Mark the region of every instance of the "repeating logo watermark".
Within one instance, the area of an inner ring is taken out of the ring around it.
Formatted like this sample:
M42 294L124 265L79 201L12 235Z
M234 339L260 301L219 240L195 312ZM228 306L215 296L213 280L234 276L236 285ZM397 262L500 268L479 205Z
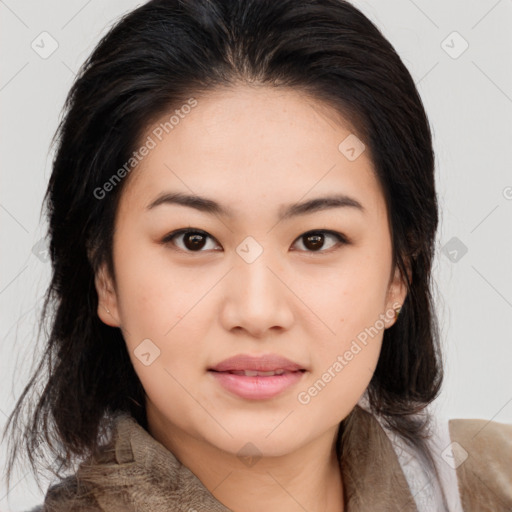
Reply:
M251 442L247 442L237 453L237 457L241 460L242 463L248 467L252 467L262 458L262 454L260 450Z
M134 355L141 361L143 365L148 366L152 364L160 355L161 352L158 346L150 339L144 339L134 350Z
M442 248L442 252L451 262L456 263L468 252L468 248L460 239L456 237L452 237Z
M56 39L50 34L46 31L42 31L31 43L31 48L43 59L47 59L58 49L59 45Z
M41 238L32 248L32 252L41 262L45 263L49 261L50 259L49 248L48 250L47 242L45 238Z
M364 143L354 134L350 134L339 144L338 149L349 161L354 161L365 151L366 147Z
M237 253L246 263L250 264L254 262L263 252L263 248L252 236L248 236L237 246L236 251Z
M449 445L445 448L441 454L442 459L451 467L455 469L461 465L469 457L468 453L458 442L454 441Z
M441 43L441 48L453 59L457 59L469 48L469 44L465 38L457 31L452 31Z

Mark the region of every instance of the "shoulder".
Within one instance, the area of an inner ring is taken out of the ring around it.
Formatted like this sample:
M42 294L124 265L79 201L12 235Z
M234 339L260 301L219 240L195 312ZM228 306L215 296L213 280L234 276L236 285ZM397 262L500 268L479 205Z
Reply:
M125 414L119 414L112 419L113 435L96 451L80 463L75 473L69 475L50 486L46 492L44 503L33 512L125 512L132 509L126 499L125 490L132 485L140 483L145 476L144 471L144 466L134 462L130 436L133 430L140 432L141 428L133 417ZM145 455L144 444L141 449Z
M77 479L76 475L72 475L53 485L47 490L44 502L41 506L30 512L66 512L70 511L77 512L103 512L103 508L101 508L94 497L93 493Z
M450 419L449 428L454 458L453 464L456 470L462 504L465 512L480 511L504 512L512 510L512 425L479 419Z

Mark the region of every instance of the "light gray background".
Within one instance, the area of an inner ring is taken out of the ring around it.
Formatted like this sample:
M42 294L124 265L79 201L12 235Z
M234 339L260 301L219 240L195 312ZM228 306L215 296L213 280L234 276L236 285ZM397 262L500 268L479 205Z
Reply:
M375 23L394 46L417 83L433 128L437 165L437 187L442 211L434 273L440 295L438 306L446 358L446 382L435 409L444 417L478 417L512 424L512 111L512 0L453 1L409 0L353 1ZM80 65L116 18L142 3L128 0L0 1L0 35L2 60L0 82L2 176L0 192L1 259L0 290L0 428L27 380L35 347L36 322L49 276L49 265L39 243L46 229L39 216L42 198L51 170L50 140L56 128L64 98ZM43 499L27 472L21 471L9 493L4 484L0 485L0 512L25 510ZM59 46L48 58L42 58L30 45L39 45L39 52L51 50L51 39L39 35L46 30Z

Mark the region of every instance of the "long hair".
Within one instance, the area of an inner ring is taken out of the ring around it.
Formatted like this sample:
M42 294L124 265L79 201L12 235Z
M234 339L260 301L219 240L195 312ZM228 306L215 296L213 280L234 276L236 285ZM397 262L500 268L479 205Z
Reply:
M126 179L120 181L105 198L99 199L97 192L131 157L147 127L162 115L186 103L192 97L239 84L253 84L301 91L320 101L345 119L369 150L386 203L391 231L393 264L407 281L408 293L397 322L384 332L381 354L367 393L373 410L382 415L393 429L423 451L428 419L418 420L416 415L439 394L442 378L438 325L433 306L431 272L438 221L438 209L434 179L434 156L429 122L412 77L390 43L368 18L344 0L152 0L122 17L101 40L81 68L65 102L63 116L54 138L56 148L51 176L44 200L49 224L48 235L52 272L40 321L50 325L43 355L8 419L4 434L10 433L11 443L8 478L19 450L25 451L35 472L39 461L37 447L42 440L49 449L55 467L65 469L96 451L116 412L129 412L146 429L144 390L132 366L120 329L104 325L97 316L98 299L94 284L95 271L105 262L113 277L112 248L114 217ZM21 421L26 408L28 412L26 421Z

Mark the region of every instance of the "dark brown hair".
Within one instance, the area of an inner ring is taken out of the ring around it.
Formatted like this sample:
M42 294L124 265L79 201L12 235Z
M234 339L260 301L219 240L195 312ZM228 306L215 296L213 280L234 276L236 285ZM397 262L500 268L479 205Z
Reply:
M104 261L113 276L112 247L114 219L124 179L101 201L94 194L130 157L148 125L194 96L241 83L301 90L347 120L369 150L386 201L392 235L393 263L405 277L409 267L408 294L397 322L385 331L381 354L368 390L372 409L382 415L395 431L425 452L426 422L413 417L438 395L442 379L438 327L433 307L431 272L438 218L431 131L425 111L412 77L389 42L369 19L345 0L152 0L121 18L102 39L82 67L68 95L55 139L57 147L45 200L47 208L52 274L40 323L49 322L50 328L43 356L10 416L3 436L9 431L12 442L9 473L22 444L34 469L38 464L37 448L41 438L48 447L55 467L66 468L95 451L115 412L128 411L146 429L144 390L132 366L120 329L104 325L97 316L98 299L94 284L95 272ZM34 400L29 400L40 380L44 384ZM28 410L27 422L21 420L24 408Z

